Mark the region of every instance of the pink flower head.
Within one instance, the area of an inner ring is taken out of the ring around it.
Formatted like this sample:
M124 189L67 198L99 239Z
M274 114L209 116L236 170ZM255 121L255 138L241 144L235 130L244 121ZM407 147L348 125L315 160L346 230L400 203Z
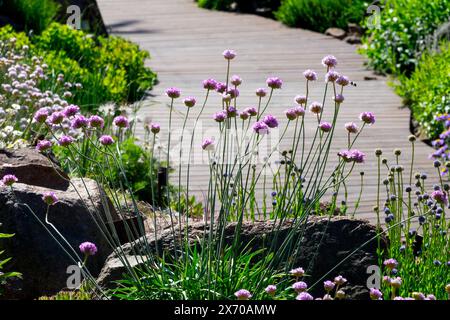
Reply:
M299 106L295 107L294 109L297 115L297 116L301 117L299 116L304 116L305 112L305 109L303 107Z
M82 115L76 115L72 121L71 123L71 127L74 129L78 129L83 128L87 126L89 122L87 118L86 118Z
M41 108L35 113L34 118L36 122L41 123L45 123L49 114L48 109L46 108Z
M276 293L277 287L274 285L269 285L265 288L265 292L270 295L272 296Z
M232 76L230 81L232 85L237 86L238 86L242 83L242 79L237 75L234 75Z
M151 123L150 128L151 132L156 135L157 134L160 132L160 124L156 123Z
M346 130L350 133L356 133L358 132L358 128L356 124L353 122L348 122L347 124L346 122L344 126Z
M382 292L378 289L374 288L370 288L369 291L370 298L373 300L382 300Z
M313 295L312 297L309 293L305 292L301 292L296 298L296 300L314 300Z
M256 91L256 95L259 97L264 97L268 94L267 93L266 89L262 88L258 88Z
M270 128L277 128L279 124L278 125L278 120L272 115L266 115L263 120L264 123Z
M40 152L46 151L52 147L52 145L51 141L47 140L41 140L37 143L36 148L36 150Z
M124 116L116 116L113 121L116 126L120 128L127 128L129 127L129 123L128 119Z
M226 109L228 110L224 110L229 118L235 117L237 116L237 112L238 112L236 108L232 106L230 106Z
M224 83L218 82L216 85L216 91L219 93L224 93L227 88L227 85Z
M306 283L302 281L298 282L295 282L292 286L293 289L298 293L306 291L308 287Z
M254 107L249 107L245 109L244 108L244 112L248 113L251 116L256 116L257 114L257 109Z
M70 105L66 107L63 112L67 118L75 116L80 110L80 108L78 106L74 105Z
M364 112L360 114L360 120L367 124L371 125L375 123L375 117L373 113L371 112Z
M179 98L181 94L181 90L175 87L171 87L167 89L166 88L165 93L169 98L174 99Z
M239 113L239 117L243 120L247 120L250 116L250 114L244 110L245 111L243 111Z
M195 97L188 97L183 100L183 101L186 107L190 108L195 106L196 102L196 101Z
M18 178L14 175L11 175L9 174L2 177L1 182L3 185L11 187L14 183L18 182Z
M300 267L293 269L289 272L292 276L299 277L303 277L305 273L304 269Z
M45 203L50 206L56 204L58 201L58 199L54 192L47 192L45 193L44 193L42 198Z
M303 74L305 78L309 81L316 81L317 79L317 73L314 71L310 69L306 69L308 70L305 70Z
M203 88L209 90L216 90L217 86L217 81L214 79L208 79L204 80L202 84L203 84Z
M58 144L61 146L66 147L73 143L73 138L71 136L63 135L58 140Z
M49 123L54 125L61 124L64 119L64 114L61 112L53 112L48 119L48 121Z
M332 68L336 66L337 64L337 60L335 56L331 55L326 55L322 60L322 65L325 67Z
M296 111L295 108L290 108L285 111L285 116L286 114L287 119L291 121L296 119L297 117L298 116Z
M302 105L306 103L307 101L307 97L304 95L297 95L295 98L295 102L300 105Z
M343 95L338 93L339 94L335 94L337 95L333 97L333 100L338 104L339 104L343 103L345 99Z
M234 50L228 49L222 52L223 55L226 60L231 60L235 58L236 56L236 52Z
M324 132L328 132L331 131L332 127L331 123L327 122L322 122L319 124L319 128Z
M277 77L269 77L266 81L267 84L270 88L275 89L281 89L283 83L281 79Z
M330 70L325 76L325 81L328 82L335 82L339 77L340 76L339 73L333 70Z
M350 82L350 81L348 77L343 75L340 75L336 80L336 84L343 86L347 86Z
M269 132L269 128L267 124L263 121L259 121L255 123L252 128L258 134L268 134Z
M352 149L354 150L343 150L338 153L338 156L342 158L345 162L352 162L359 163L363 163L365 159L365 154L362 152L356 149Z
M114 139L111 136L107 135L103 135L99 138L99 142L103 145L105 146L110 145L114 143Z
M215 113L213 117L213 119L217 122L221 123L222 122L227 118L227 114L226 111L220 111L216 113Z
M238 300L249 300L252 296L250 292L247 290L245 289L241 289L234 293Z
M445 204L446 205L448 203L447 196L442 190L437 190L432 192L431 197L437 202L441 204Z
M89 119L89 123L92 128L103 128L104 124L104 119L97 115L92 115Z
M392 287L396 288L400 288L402 284L402 279L400 277L396 277L396 278L391 279L390 284Z
M324 282L324 287L325 291L329 292L333 290L335 286L335 283L331 281L328 280Z
M396 260L392 258L391 258L389 259L388 259L383 262L384 266L385 266L389 269L391 270L396 268L398 265L398 264L397 260Z
M322 110L322 104L318 102L315 101L311 103L309 107L310 112L311 112L315 114L320 114Z
M338 276L334 278L334 283L339 286L340 286L344 285L347 281L347 279L340 275L338 275Z
M234 88L231 88L227 90L227 94L230 95L231 98L233 99L238 97L239 95L239 90Z
M96 254L97 252L97 248L95 244L90 242L84 242L79 245L80 252L86 256L92 256Z
M365 154L362 152L356 149L352 149L354 150L351 150L351 159L356 163L363 163L365 160Z
M206 138L203 142L202 145L202 149L206 151L214 151L214 140L210 138Z

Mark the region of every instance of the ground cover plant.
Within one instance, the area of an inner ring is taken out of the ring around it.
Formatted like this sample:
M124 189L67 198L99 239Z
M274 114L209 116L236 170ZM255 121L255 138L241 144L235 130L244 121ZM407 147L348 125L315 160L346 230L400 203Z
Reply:
M77 83L84 88L66 99L87 111L94 110L106 102L114 102L118 104L137 101L143 97L147 90L151 89L156 79L156 75L148 68L144 66L144 60L149 57L148 52L140 50L138 46L122 38L113 36L108 37L98 36L92 36L80 30L75 30L68 26L56 23L52 23L41 35L29 38L23 33L17 33L9 26L0 29L0 39L9 39L14 37L18 46L26 45L31 56L42 57L44 64L50 67L54 76L50 78L56 80L53 86L57 87L58 81L63 84L72 83ZM65 77L56 77L63 74Z
M280 7L275 13L276 19L291 27L298 27L312 30L320 32L324 32L327 28L335 27L343 29L347 29L348 23L355 23L359 24L363 19L365 14L368 3L362 0L300 0L283 0Z

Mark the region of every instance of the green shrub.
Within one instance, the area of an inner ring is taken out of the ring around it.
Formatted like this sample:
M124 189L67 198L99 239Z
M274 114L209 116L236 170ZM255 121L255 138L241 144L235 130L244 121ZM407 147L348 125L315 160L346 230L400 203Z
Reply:
M399 79L399 83L396 88L398 94L404 98L405 102L411 109L412 114L426 135L433 138L438 136L442 129L442 124L434 119L437 115L450 112L450 43L445 43L441 48L440 52L432 53L427 53L422 56L416 69L410 77L402 76Z
M34 33L39 34L49 26L53 22L57 15L60 7L60 5L53 0L0 0L0 11L13 19L18 23L23 26L26 32L33 30Z
M198 0L198 5L203 8L209 9L222 10L228 10L233 2L235 2L232 0Z
M140 50L139 46L119 37L96 37L79 30L75 30L66 25L53 23L40 35L30 39L23 33L16 32L9 26L0 29L0 40L5 40L16 36L18 45L29 44L31 55L42 56L56 79L58 74L65 74L65 81L82 84L84 89L75 93L71 102L88 111L94 111L100 104L110 101L118 103L133 102L142 98L147 90L151 89L157 77L149 68L145 67L145 61L149 56L147 51ZM54 88L56 84L49 86Z
M408 75L412 73L417 64L421 54L427 45L427 38L432 37L436 29L443 24L449 21L450 13L450 0L431 0L427 1L419 0L386 0L384 9L381 13L380 28L369 28L367 35L364 40L364 45L362 52L369 58L369 66L374 69L381 72L399 74L404 73Z
M327 28L336 27L346 29L348 23L359 23L363 19L366 9L367 3L361 0L283 0L279 9L275 14L276 18L285 24L291 27L300 27L320 32L324 32Z

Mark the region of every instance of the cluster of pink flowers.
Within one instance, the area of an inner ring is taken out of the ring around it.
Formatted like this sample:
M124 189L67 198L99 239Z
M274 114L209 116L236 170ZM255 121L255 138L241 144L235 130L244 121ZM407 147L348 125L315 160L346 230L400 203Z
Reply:
M349 162L362 163L365 161L365 154L362 152L356 149L351 149L353 150L343 150L338 153L338 156L342 158L345 162Z

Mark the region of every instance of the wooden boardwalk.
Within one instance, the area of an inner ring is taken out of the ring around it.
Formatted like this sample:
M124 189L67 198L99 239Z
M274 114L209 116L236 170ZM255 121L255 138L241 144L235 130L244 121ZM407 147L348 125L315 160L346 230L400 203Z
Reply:
M364 131L355 146L368 154L366 163L355 170L349 185L350 200L354 200L359 192L359 170L365 170L365 184L363 200L357 215L362 218L375 219L371 208L375 202L376 181L375 148L380 147L388 159L394 159L392 150L399 147L403 151L401 159L408 162L411 156L410 145L408 141L410 111L402 107L400 99L387 84L387 78L377 76L375 80L364 80L374 75L363 66L364 58L356 52L356 47L324 35L306 30L288 28L276 21L256 16L204 10L197 7L193 0L97 0L103 17L112 34L122 36L135 42L150 52L152 57L147 64L157 73L160 82L153 90L140 112L141 118L148 117L161 124L164 135L168 120L168 100L164 93L165 88L173 86L181 88L183 96L193 95L202 101L205 93L200 81L211 77L221 81L225 80L226 63L221 54L224 49L234 49L238 55L232 64L232 74L239 74L243 79L239 106L243 108L257 103L254 90L265 85L265 79L269 76L278 76L284 80L283 89L276 92L268 111L284 120L284 110L293 106L293 96L304 93L304 80L301 72L309 68L319 71L320 80L312 86L311 99L320 101L323 88L324 69L321 65L321 58L330 53L339 59L338 71L357 83L357 87L347 88L344 93L346 100L342 106L337 130L336 141L333 145L333 154L343 147L347 140L342 124L351 121L358 122L359 113L372 110L377 116L376 124ZM191 168L191 187L201 199L207 188L208 170L206 165L196 164ZM416 142L415 171L424 171L436 175L428 156L432 149L421 142ZM214 95L207 107L202 118L203 129L216 127L210 116L220 108L219 96ZM185 110L180 100L173 123L176 130L181 127ZM308 114L308 131L310 137L315 127L314 118ZM334 167L337 159L333 155L330 159L330 168ZM287 132L287 142L292 139L293 129ZM142 128L138 128L138 136L143 134Z

